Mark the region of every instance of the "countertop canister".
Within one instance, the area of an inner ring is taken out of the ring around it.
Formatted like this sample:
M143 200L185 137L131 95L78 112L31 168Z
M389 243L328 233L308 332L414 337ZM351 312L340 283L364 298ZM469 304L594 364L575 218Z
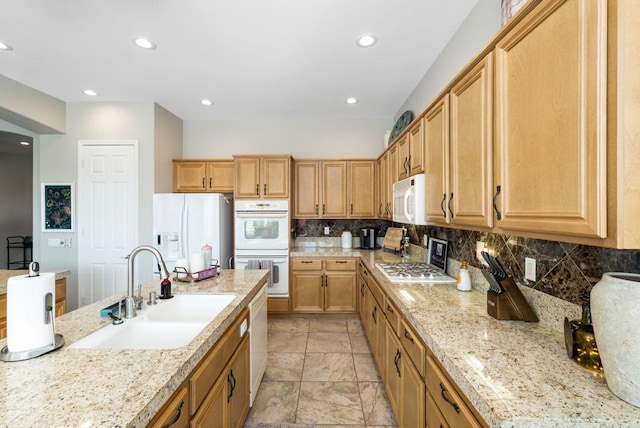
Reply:
M635 406L640 408L640 365L637 360L640 353L640 274L614 272L604 274L602 278L593 288L591 292L591 308L592 322L607 385L614 394L623 400Z
M344 231L341 236L341 247L346 249L348 248L352 248L353 244L353 240L352 233L349 231Z

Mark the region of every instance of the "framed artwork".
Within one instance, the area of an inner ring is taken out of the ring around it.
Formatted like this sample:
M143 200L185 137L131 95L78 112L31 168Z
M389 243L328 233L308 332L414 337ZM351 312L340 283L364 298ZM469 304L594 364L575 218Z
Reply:
M71 183L42 183L42 208L43 212L42 221L42 232L74 232L74 185Z

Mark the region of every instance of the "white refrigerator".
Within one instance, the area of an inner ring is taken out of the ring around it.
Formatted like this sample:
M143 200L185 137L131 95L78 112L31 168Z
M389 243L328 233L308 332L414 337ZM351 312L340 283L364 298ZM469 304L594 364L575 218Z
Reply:
M161 253L170 272L174 270L177 259L184 258L189 259L191 254L200 252L202 247L207 244L212 247L212 265L217 260L221 268L226 268L229 259L233 254L233 201L219 193L212 194L196 193L164 193L153 195L153 227L154 245ZM159 271L158 266L154 263L153 271L156 278Z

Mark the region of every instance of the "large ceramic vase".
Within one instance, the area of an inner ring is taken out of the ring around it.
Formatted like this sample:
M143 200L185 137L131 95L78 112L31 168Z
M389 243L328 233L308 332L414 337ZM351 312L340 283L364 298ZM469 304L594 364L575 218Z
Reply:
M616 395L625 401L640 408L640 275L625 273L605 273L600 281L593 288L591 292L591 306L592 322L607 384L610 390Z

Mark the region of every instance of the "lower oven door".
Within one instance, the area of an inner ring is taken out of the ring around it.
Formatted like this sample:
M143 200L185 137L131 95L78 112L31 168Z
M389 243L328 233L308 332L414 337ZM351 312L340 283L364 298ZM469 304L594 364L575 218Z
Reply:
M257 254L255 255L236 255L235 264L236 269L259 269L270 270L270 276L267 285L268 285L267 292L269 296L278 297L287 297L289 293L289 283L288 279L289 269L289 260L288 256L284 256L262 255Z

